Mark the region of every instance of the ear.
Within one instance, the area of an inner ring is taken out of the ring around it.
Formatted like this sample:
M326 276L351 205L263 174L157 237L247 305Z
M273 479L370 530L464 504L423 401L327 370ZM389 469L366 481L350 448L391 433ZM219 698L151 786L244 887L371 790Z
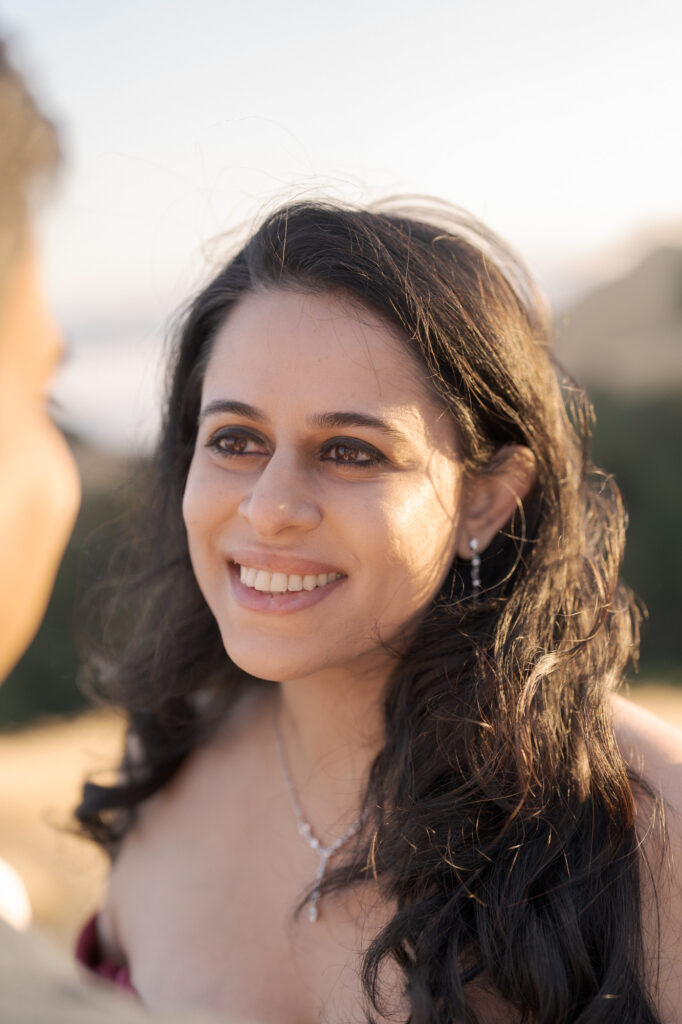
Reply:
M470 561L472 554L469 543L474 537L478 542L478 552L482 552L510 519L515 511L531 489L536 479L536 464L534 455L527 447L509 444L498 451L489 465L465 486L456 544L457 557Z

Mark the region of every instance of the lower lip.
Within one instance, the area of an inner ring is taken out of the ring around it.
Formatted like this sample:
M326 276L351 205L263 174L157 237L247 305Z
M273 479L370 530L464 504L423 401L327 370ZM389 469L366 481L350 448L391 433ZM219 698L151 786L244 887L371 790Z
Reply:
M268 592L258 591L242 583L240 579L240 568L234 563L229 563L229 574L233 592L238 603L247 609L277 615L285 615L306 609L320 602L333 593L344 581L345 577L309 591L305 590L272 594Z

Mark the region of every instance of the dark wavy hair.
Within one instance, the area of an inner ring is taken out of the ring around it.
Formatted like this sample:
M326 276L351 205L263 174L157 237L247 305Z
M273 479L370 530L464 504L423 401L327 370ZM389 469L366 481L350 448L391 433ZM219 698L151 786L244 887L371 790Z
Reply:
M462 213L439 204L388 202L365 210L303 200L272 212L212 282L191 302L177 331L161 437L154 463L140 544L115 588L103 622L110 649L100 647L90 661L90 684L129 712L133 740L118 785L86 785L77 815L84 829L114 854L140 802L166 784L250 680L231 662L192 573L180 504L195 442L203 374L217 330L244 294L274 288L340 293L383 317L422 363L427 378L455 419L467 474L494 472L506 445L524 445L535 455L538 481L511 521L482 555L482 594L473 600L469 564L457 559L388 683L385 699L385 744L373 762L364 801L364 828L345 860L325 881L326 892L364 883L369 871L396 913L365 950L362 977L370 1014L383 1010L382 968L392 960L403 970L411 1024L476 1022L471 996L481 985L509 1005L517 1021L538 1024L653 1024L659 1020L649 993L656 979L645 977L640 882L644 861L636 826L632 778L614 741L608 697L638 649L638 614L630 594L618 580L626 522L617 487L588 460L590 409L582 392L556 370L545 308L522 264L495 235Z

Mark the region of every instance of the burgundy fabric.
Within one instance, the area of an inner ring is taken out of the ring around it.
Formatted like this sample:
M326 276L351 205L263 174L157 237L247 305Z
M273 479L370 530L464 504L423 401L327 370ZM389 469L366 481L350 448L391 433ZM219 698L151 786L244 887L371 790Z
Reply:
M129 966L103 957L100 949L97 932L97 918L95 914L85 925L79 935L76 944L75 954L78 961L89 970L120 988L136 996L137 993L131 981Z

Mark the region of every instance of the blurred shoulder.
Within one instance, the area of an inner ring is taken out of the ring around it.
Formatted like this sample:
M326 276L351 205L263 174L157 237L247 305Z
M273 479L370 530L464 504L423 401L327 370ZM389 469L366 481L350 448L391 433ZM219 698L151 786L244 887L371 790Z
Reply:
M134 1024L149 1024L149 1016L137 1002L108 986L92 982L78 972L75 964L43 936L31 930L19 933L0 920L0 1019L15 1024ZM171 1024L165 1017L164 1024Z

